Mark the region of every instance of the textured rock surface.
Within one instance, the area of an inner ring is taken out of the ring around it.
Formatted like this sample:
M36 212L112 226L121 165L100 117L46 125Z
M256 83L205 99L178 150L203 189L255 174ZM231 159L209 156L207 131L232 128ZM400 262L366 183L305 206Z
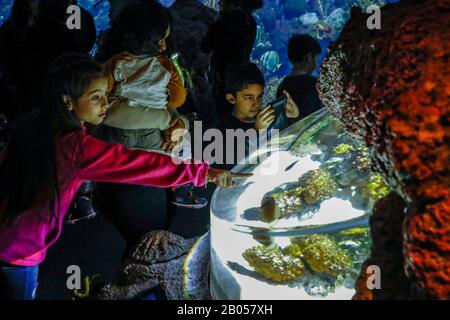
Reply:
M450 196L450 178L449 171L450 151L448 145L450 137L450 68L448 62L450 30L450 0L438 0L402 2L382 8L382 30L370 30L366 28L367 15L356 9L352 11L352 17L345 27L338 41L330 45L330 54L322 66L319 83L322 98L334 115L343 120L349 131L364 139L373 152L375 163L390 179L406 199L424 202Z
M405 223L404 236L405 240L404 245L404 251L406 255L406 272L413 282L412 298L441 298L450 299L450 202L450 198L435 204L427 205L423 210L417 209L408 213Z
M116 279L111 283L103 287L96 298L104 300L113 300L138 299L150 291L159 285L168 300L202 299L210 299L208 280L209 262L209 234L205 235L198 241L194 239L185 239L169 232L160 230L149 232L139 242L131 255L124 263Z
M405 203L396 193L391 194L377 201L374 207L372 215L370 219L370 228L373 246L370 257L364 263L357 281L357 292L353 299L361 300L384 299L405 299L409 298L409 292L410 284L404 272L403 264L404 261L402 249L402 229L404 218L404 213ZM373 273L367 273L367 268L372 265L380 266L381 276L381 290L369 290L367 284L368 277Z
M338 40L330 46L329 54L322 67L319 79L319 89L324 102L335 116L342 120L348 130L367 144L375 165L385 176L393 188L402 196L409 208L406 220L403 240L406 268L413 283L414 297L435 298L450 298L450 234L449 229L450 159L450 68L448 60L450 51L449 43L450 33L450 0L413 0L385 6L381 11L381 30L369 30L366 26L367 15L354 8L352 16L344 28Z
M295 257L288 254L284 254L280 248L270 249L264 246L257 246L247 249L243 254L243 256L254 270L266 278L278 282L283 282L290 281L297 278L304 273L305 267L302 261L299 257Z

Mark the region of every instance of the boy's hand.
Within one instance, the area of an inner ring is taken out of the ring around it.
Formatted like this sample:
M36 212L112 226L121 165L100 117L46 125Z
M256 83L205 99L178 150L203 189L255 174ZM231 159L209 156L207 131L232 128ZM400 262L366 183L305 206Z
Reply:
M254 175L250 173L232 173L231 171L218 169L210 168L207 175L207 183L210 182L214 183L221 187L227 188L229 187L233 187L235 184L235 180L240 179L245 179Z
M174 117L171 122L169 128L163 131L163 143L161 147L164 151L170 153L176 145L182 142L185 129L185 126L183 121L178 117Z
M262 130L266 129L274 122L275 118L275 113L271 105L268 105L257 114L256 118L255 129L258 130Z
M287 98L286 110L286 114L287 118L295 118L299 116L300 114L300 110L299 108L290 95L285 89L283 92L283 93Z

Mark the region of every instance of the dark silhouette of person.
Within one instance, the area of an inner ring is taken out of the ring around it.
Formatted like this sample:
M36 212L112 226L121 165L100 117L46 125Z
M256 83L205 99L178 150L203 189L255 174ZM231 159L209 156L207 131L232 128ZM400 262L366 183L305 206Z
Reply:
M220 117L230 113L230 108L227 108L227 103L225 99L224 84L226 71L229 66L249 62L251 54L256 38L256 22L252 14L253 11L262 7L262 0L222 0L220 12L217 19L209 29L201 45L202 51L212 54L210 66L210 80L214 87L214 92L217 112L217 116Z
M70 30L66 23L69 16L66 9L77 2L73 0L15 0L12 7L11 17L0 28L0 61L2 87L8 97L9 102L2 105L2 112L12 118L30 111L35 107L42 84L42 78L49 64L57 57L67 52L89 53L96 41L96 29L93 16L86 10L80 7L80 16L81 28Z
M289 119L285 119L285 125L288 126L304 118L310 114L324 107L320 99L316 86L317 82L317 78L311 75L317 66L317 63L321 53L321 47L318 41L308 35L297 34L291 37L288 44L288 57L293 66L291 73L283 79L278 88L277 93L278 98L282 95L283 91L287 91L291 94L294 101L299 107L300 113L298 117Z

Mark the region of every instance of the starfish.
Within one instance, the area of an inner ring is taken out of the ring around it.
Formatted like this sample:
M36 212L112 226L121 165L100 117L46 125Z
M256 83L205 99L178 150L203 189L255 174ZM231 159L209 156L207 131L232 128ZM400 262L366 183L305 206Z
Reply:
M209 268L210 236L209 232L199 238L185 239L167 231L160 230L147 233L139 242L130 256L126 259L117 276L112 282L101 289L97 298L104 300L115 300L138 299L147 291L153 289L159 285L168 300L200 300L211 299L208 282Z

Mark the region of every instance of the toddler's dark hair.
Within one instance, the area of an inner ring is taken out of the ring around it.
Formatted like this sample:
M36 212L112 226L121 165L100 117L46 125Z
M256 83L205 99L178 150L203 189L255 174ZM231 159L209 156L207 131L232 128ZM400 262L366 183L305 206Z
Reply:
M322 49L318 41L312 37L308 35L304 34L296 34L290 38L288 45L288 57L291 63L297 63L302 61L309 53L313 53L314 55L321 54Z
M127 51L135 55L154 55L158 54L159 42L164 37L167 30L170 25L171 19L169 11L157 1L151 0L132 0L127 4L113 21L109 30L107 30L100 44L98 53L96 57L98 61L104 62L118 53Z

